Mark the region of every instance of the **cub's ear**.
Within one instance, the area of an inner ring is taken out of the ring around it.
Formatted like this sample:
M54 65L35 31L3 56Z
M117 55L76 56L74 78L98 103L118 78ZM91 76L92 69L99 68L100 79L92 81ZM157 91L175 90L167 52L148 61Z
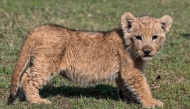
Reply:
M129 12L125 12L121 17L121 25L124 33L126 34L130 33L130 29L132 28L133 24L136 19L136 17L132 14Z
M172 25L172 19L169 15L166 15L162 16L159 20L161 24L161 28L162 28L165 34L169 32L169 30Z

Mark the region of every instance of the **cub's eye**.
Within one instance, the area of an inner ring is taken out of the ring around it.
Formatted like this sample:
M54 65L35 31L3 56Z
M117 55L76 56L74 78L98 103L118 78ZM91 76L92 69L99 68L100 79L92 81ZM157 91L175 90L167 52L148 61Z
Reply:
M154 40L158 38L157 34L156 36L155 34L153 37L152 35L152 40Z
M137 35L134 37L138 40L142 40L142 37L138 35Z

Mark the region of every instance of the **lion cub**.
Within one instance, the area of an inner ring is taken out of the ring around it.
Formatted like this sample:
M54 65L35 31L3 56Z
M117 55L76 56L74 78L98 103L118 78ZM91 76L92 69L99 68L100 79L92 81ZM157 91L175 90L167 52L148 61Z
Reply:
M127 11L121 17L121 27L105 32L91 32L71 30L57 25L46 25L40 26L32 30L28 35L23 45L17 62L13 71L11 84L10 95L7 103L10 104L14 101L16 93L19 88L23 90L27 100L31 103L51 103L48 99L42 99L39 95L38 90L44 86L52 77L59 74L71 81L87 85L88 84L96 84L100 82L115 81L119 89L120 95L124 98L130 97L129 92L138 101L143 104L143 108L151 108L157 106L163 106L162 102L153 98L145 77L142 71L144 62L153 58L158 50L162 47L165 39L165 34L168 33L172 23L172 19L170 16L166 15L160 18L155 18L147 16L137 17Z

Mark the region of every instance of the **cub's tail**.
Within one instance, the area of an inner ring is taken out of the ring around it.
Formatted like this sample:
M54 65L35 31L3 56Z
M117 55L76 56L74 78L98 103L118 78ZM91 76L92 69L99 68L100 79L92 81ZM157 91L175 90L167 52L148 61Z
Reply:
M30 55L32 48L34 45L34 41L32 41L31 37L28 36L31 34L29 34L24 42L22 46L22 50L21 48L20 54L17 61L12 74L12 78L11 82L10 93L7 103L9 105L13 103L15 99L15 97L17 93L19 86L20 77L22 74L26 69L29 63L30 59Z

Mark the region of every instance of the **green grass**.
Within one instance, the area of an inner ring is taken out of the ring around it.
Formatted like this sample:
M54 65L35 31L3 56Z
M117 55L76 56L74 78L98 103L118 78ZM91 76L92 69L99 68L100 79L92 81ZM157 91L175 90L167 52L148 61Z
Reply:
M10 109L14 108L18 109L33 108L45 109L50 108L59 109L63 108L82 109L137 109L141 108L141 105L133 103L128 104L119 100L118 99L116 87L114 83L110 83L106 85L99 85L95 87L85 88L71 83L60 77L56 77L43 88L40 92L41 96L45 97L51 100L54 103L50 105L31 105L26 102L22 102L17 99L14 105L10 106L5 105L7 97L8 99L11 76L12 71L20 50L22 42L29 31L36 26L47 23L55 23L70 28L80 30L110 30L120 25L120 17L124 12L128 11L137 16L148 15L160 18L164 14L170 15L173 19L173 25L170 32L167 35L167 40L163 48L155 59L147 64L145 74L150 85L154 97L161 100L165 103L164 109L186 109L190 108L190 53L190 16L189 12L190 8L190 0L156 0L152 1L148 0L77 0L54 0L50 1L34 0L1 0L0 3L0 82L0 108L5 109ZM153 84L152 81L159 74L161 78Z

